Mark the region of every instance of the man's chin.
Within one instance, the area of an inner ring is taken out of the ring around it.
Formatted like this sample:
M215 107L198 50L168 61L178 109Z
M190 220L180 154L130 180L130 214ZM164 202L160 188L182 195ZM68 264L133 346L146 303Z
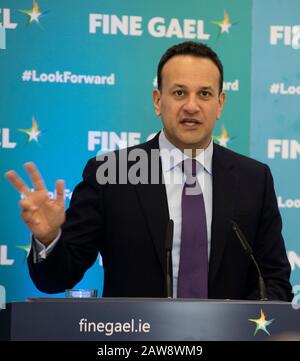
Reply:
M180 144L181 142L181 149L202 149L207 147L209 143L209 141L203 139L198 137L199 138L187 138L181 139Z
M192 150L198 149L202 149L206 148L209 144L210 143L211 135L206 138L203 137L203 134L202 136L194 134L179 134L175 137L171 137L165 132L167 139L176 147L182 150L187 149L194 149Z

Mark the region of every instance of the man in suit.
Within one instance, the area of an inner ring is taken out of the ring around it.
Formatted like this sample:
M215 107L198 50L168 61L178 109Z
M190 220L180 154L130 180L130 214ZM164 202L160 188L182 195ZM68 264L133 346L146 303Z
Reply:
M268 299L291 301L290 269L281 232L281 219L278 208L271 174L268 166L212 143L212 134L215 123L220 117L226 98L223 89L223 67L216 53L204 44L185 42L172 47L165 52L158 66L158 88L152 94L156 114L161 117L164 129L150 141L127 150L118 151L99 159L93 158L87 164L83 173L83 180L74 190L70 206L65 215L63 195L63 180L57 181L57 200L50 200L40 175L32 162L25 165L36 190L32 194L25 183L11 170L6 176L25 197L20 203L23 219L33 233L32 249L28 261L30 274L37 287L44 292L55 293L74 287L95 260L99 251L102 255L104 270L104 284L103 297L164 297L166 293L165 273L170 272L172 276L174 297L228 299L259 299L258 274L251 259L245 252L232 227L232 220L239 225L253 249L253 253L265 281ZM171 218L174 222L172 265L167 271L165 239L167 227ZM135 154L148 161L145 168L135 171L139 162ZM113 167L114 180L106 182L105 178L112 168L111 163ZM187 195L188 187L197 190L194 195ZM191 164L190 173L184 168L187 163ZM158 151L159 155L153 163L153 157ZM147 175L138 183L142 173ZM113 156L114 161L109 163L108 159Z

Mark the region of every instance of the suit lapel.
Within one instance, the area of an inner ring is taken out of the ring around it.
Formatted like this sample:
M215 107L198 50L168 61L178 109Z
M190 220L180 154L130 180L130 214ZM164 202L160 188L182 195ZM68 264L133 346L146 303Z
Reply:
M230 225L230 220L234 218L235 211L234 207L236 195L235 191L238 183L236 175L234 172L234 166L226 150L214 143L213 164L213 208L211 246L209 266L209 288L213 287L213 283L216 275L221 264L223 253L231 230ZM159 163L160 179L159 184L152 185L150 184L139 184L135 187L141 205L141 209L145 217L162 269L164 273L166 272L165 251L165 236L167 224L169 219L168 204L165 186L162 181L162 172L161 161L159 157ZM152 140L144 144L144 148L150 158L151 149L158 149L158 135ZM149 167L149 175L151 174Z
M234 207L236 194L235 193L237 186L237 180L234 171L234 165L228 156L227 150L215 144L214 143L213 162L213 214L212 221L211 244L210 260L209 265L209 289L213 287L214 280L222 261L223 254L229 235L230 230L231 232L230 220L234 218Z
M142 211L145 217L148 226L149 232L152 238L163 272L166 273L165 250L165 238L166 230L169 219L168 203L167 198L165 185L163 183L161 159L159 157L159 183L154 185L150 184L151 176L150 162L151 150L154 149L159 149L159 141L158 143L159 133L152 140L144 144L144 149L148 152L149 167L148 171L149 177L148 184L137 184L135 188L140 202Z

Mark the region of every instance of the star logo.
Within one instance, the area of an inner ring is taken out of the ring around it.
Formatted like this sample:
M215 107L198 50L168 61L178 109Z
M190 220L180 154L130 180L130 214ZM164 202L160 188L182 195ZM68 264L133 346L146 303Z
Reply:
M259 319L247 319L250 321L255 323L256 324L256 328L254 332L254 336L256 335L259 330L263 331L269 335L270 335L269 331L267 330L267 326L269 326L274 320L275 319L267 320L266 321L265 315L262 309L261 310L261 314Z
M219 38L220 34L225 33L229 34L230 32L231 27L237 24L238 23L232 23L229 18L229 16L226 10L224 10L224 16L223 20L217 21L213 21L210 23L217 25L219 28L219 32L218 36Z
M227 147L227 143L234 139L235 138L230 138L227 131L224 126L223 124L222 126L222 130L220 135L218 136L213 136L213 139L218 142L218 144L222 146Z
M18 10L23 13L24 13L29 16L28 21L29 25L30 24L33 22L39 23L39 18L46 14L46 12L41 12L37 3L35 0L33 0L33 8L30 10Z
M18 129L18 131L22 132L28 135L28 137L27 141L30 142L33 140L37 142L38 142L38 137L41 133L42 132L38 129L38 125L33 115L32 120L32 128L28 129Z
M24 251L25 253L25 259L28 258L30 252L31 246L31 244L29 244L25 246L15 246L18 248Z

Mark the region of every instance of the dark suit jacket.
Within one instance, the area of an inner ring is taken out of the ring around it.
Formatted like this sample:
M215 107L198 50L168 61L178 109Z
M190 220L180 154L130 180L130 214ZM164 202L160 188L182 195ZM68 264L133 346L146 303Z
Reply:
M99 185L96 180L96 174L99 164L94 157L87 164L83 173L83 181L76 186L62 231L62 236L55 248L45 261L34 263L32 251L28 259L30 274L36 286L42 291L49 293L57 293L73 287L80 281L86 271L95 261L99 250L102 256L104 268L104 284L103 297L164 297L166 265L164 239L169 216L165 186L160 179L160 184L115 184ZM270 299L291 300L290 268L281 234L281 219L278 208L271 174L268 166L214 144L213 161L213 210L210 259L209 264L209 298L218 299L258 299L258 282L257 271L231 228L230 220L235 220L243 231L252 247L266 283L267 292ZM159 149L158 135L151 140L133 148L142 148L149 154L152 149ZM128 162L129 169L133 162ZM121 152L116 152L117 158ZM159 167L161 173L161 163Z

